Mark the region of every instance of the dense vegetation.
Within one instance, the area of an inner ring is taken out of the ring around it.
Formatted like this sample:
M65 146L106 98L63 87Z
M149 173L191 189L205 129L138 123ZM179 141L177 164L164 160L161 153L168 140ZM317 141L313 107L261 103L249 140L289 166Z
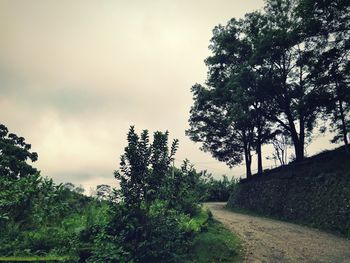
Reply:
M252 151L256 151L258 172L261 176L263 171L262 156L262 145L276 141L281 136L287 139L283 141L294 146L294 158L298 163L304 159L305 151L305 144L311 141L314 129L317 125L321 127L321 131L325 131L325 127L329 127L334 134L333 142L343 141L345 145L349 144L348 139L350 124L350 59L350 2L346 0L267 0L264 10L246 14L242 20L231 19L225 26L219 25L214 28L210 46L212 53L205 61L208 68L208 77L204 85L195 84L192 89L194 100L189 121L191 126L186 132L194 142L202 142L202 149L209 152L217 159L225 162L231 167L239 164L244 160L247 178L251 176ZM321 125L327 119L326 125Z
M349 164L350 153L346 152L344 146L335 150L322 153L306 159L301 163L295 163L264 172L262 176L242 180L236 187L229 200L228 206L235 209L242 209L248 211L253 211L259 214L271 216L296 222L331 231L338 232L350 238L350 162Z
M30 151L31 147L23 138L9 133L5 126L1 124L0 151L0 209L0 260L46 261L57 260L78 262L211 262L214 258L222 262L230 261L239 258L239 243L234 236L212 221L209 213L200 206L200 201L211 200L227 200L228 194L236 183L224 177L220 182L205 173L197 173L189 162L185 161L180 169L171 166L179 142L175 139L169 149L168 145L168 133L156 132L151 144L147 129L139 136L131 126L127 137L128 144L121 158L120 167L114 174L120 185L120 189L113 189L107 185L98 185L93 197L83 196L83 189L70 183L56 185L51 179L43 178L38 171L27 162L29 158L33 162L37 160L37 154ZM228 238L211 256L202 256L207 246L217 246L216 242ZM234 245L226 250L230 244Z
M80 234L92 226L103 225L108 221L107 204L81 194L81 189L71 184L57 185L50 179L41 177L37 170L27 162L28 158L33 162L37 160L37 154L30 152L31 145L26 143L24 139L8 132L7 128L1 124L0 129L0 227L0 256L23 256L46 255L48 259L63 255L68 259L72 255L77 255L81 245Z
M211 174L207 174L204 170L201 175L200 182L202 190L202 192L201 190L202 196L201 201L206 202L225 202L228 200L231 193L235 188L238 182L236 179L232 178L230 180L224 175L221 180L215 179L213 178Z

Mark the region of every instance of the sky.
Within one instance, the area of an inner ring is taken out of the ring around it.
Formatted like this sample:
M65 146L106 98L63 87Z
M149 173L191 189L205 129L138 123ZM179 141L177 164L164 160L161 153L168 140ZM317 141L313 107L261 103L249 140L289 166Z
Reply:
M117 185L112 173L119 167L119 159L126 145L126 134L130 125L135 125L137 132L147 128L150 132L169 130L171 139L180 139L180 147L176 156L176 166L187 157L198 170L206 169L217 177L223 174L237 177L244 176L244 166L229 169L226 165L215 160L209 154L199 151L200 145L192 142L184 135L188 125L189 112L192 102L191 85L205 82L207 71L203 60L210 55L208 47L214 26L225 23L232 18L241 18L246 13L262 8L263 0L192 0L177 0L81 1L75 0L45 1L31 1L1 0L0 8L0 122L6 125L10 131L24 137L39 155L39 159L35 164L43 176L47 176L59 183L68 182L83 186L87 191L99 184ZM326 148L332 148L327 137L321 137L308 147L309 152L314 153ZM265 146L265 157L272 149ZM265 161L266 166L274 164Z

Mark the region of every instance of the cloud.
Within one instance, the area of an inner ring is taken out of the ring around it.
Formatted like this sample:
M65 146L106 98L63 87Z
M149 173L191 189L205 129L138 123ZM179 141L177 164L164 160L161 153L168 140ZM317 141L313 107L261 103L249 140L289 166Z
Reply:
M136 125L137 130L148 129L152 132L169 130L171 137L180 139L177 164L187 157L200 169L206 169L218 176L224 173L237 176L244 174L244 166L229 170L227 166L212 159L210 154L201 152L198 145L190 141L184 134L192 101L191 87L195 82L205 82L207 69L202 61L209 55L208 47L213 27L219 23L224 24L233 17L241 17L246 13L263 7L263 0L251 0L187 1L183 0L83 1L78 0L46 1L12 1L0 2L0 108L0 118L12 131L24 136L39 154L38 166L43 175L52 177L59 182L68 181L88 187L104 182L114 182L113 171L118 168L119 160L126 143L126 135L129 125ZM312 152L327 144L325 137L317 146L309 146Z

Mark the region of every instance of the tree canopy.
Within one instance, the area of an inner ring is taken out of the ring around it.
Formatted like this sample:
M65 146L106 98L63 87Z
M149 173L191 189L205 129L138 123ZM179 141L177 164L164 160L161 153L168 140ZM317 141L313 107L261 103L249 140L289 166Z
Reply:
M303 161L305 152L305 143L311 140L314 127L321 118L331 117L330 125L336 133L334 142L341 140L348 145L350 84L349 79L349 3L345 1L293 0L268 0L263 11L248 13L242 20L231 19L225 26L219 25L214 28L209 48L213 54L205 60L208 70L208 76L205 85L195 84L192 88L194 103L190 111L189 128L186 133L193 141L202 143L202 149L209 152L217 159L225 162L231 167L245 161L247 177L251 177L251 151L255 149L258 159L258 174L262 174L262 161L261 146L279 134L287 135L294 147L296 161Z
M9 132L6 126L0 123L0 176L4 176L12 179L16 179L36 174L38 171L33 167L26 162L28 161L35 162L39 156L34 152L30 152L31 146L30 144L26 143L24 138L20 137L13 133L9 133Z

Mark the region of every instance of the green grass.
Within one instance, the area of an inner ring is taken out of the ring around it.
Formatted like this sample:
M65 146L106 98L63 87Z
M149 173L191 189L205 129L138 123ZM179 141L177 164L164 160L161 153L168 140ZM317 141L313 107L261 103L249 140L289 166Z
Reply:
M209 211L205 209L201 209L199 213L188 221L186 227L188 229L192 230L193 232L197 232L201 231L202 228L206 226L209 219Z
M234 263L242 261L242 248L240 240L232 232L225 228L218 221L209 220L207 229L201 232L195 237L193 245L191 252L191 258L187 263L206 263L227 262Z
M22 257L13 256L9 257L0 257L0 262L37 262L60 261L66 261L70 259L68 257L60 256L40 256Z

